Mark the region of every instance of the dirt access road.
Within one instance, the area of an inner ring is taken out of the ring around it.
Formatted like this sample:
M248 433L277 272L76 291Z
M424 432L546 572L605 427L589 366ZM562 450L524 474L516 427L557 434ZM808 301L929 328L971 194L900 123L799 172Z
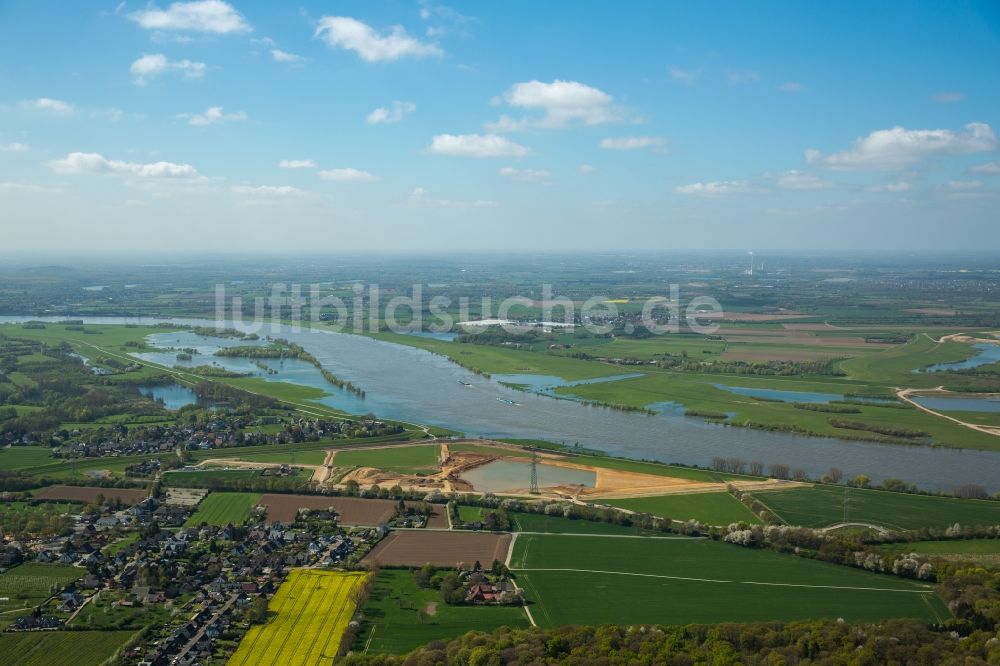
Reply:
M321 485L326 481L330 473L330 468L324 465L312 465L297 463L267 463L261 462L245 461L234 458L225 458L217 459L213 458L199 462L195 467L215 466L232 467L236 467L248 469L266 469L278 467L282 464L287 464L291 467L296 467L313 470L312 481Z

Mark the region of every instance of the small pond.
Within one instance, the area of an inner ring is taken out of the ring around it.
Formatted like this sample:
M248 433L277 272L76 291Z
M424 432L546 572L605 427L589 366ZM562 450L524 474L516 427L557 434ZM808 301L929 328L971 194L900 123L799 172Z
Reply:
M471 483L476 490L482 492L502 492L530 488L531 463L503 460L498 460L462 473L461 478ZM539 463L536 468L539 488L563 485L581 485L592 488L596 482L596 472L561 467Z
M155 400L162 400L166 408L170 410L177 410L191 404L196 404L198 400L197 396L193 390L188 387L175 383L174 384L147 386L139 386L139 392Z
M418 331L401 331L402 334L449 342L453 341L458 334L454 332L436 332L424 330Z
M721 384L713 384L716 388L751 397L789 402L812 403L826 403L845 399L844 394L832 393L793 391L774 389L756 388L732 386Z
M1000 396L994 397L959 397L911 396L911 400L924 407L938 411L952 411L994 413L1000 413Z
M849 396L837 393L794 391L785 390L731 386L722 384L714 384L715 388L751 397L795 403L827 403L846 400L866 402L875 405L888 402L895 402L894 398L888 397L864 396Z
M975 355L965 360L956 362L936 364L922 369L923 372L936 372L956 370L974 368L983 365L996 363L1000 363L1000 344L988 343L978 343L972 346L978 351Z

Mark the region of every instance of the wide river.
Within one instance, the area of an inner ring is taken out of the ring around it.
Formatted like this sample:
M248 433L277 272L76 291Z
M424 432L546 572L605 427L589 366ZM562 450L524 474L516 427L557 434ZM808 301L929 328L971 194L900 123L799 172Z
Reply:
M262 359L279 373L265 378L319 386L331 394L319 402L353 413L373 412L380 417L449 428L471 436L537 438L590 447L625 457L707 466L715 455L784 464L817 478L835 465L849 477L863 472L877 482L889 477L902 479L925 489L948 491L961 484L976 483L993 492L1000 490L1000 453L913 445L895 445L801 436L710 424L669 410L656 415L622 412L510 389L424 350L349 334L303 330L295 334L287 325L276 329L266 326L258 334L286 338L303 346L334 374L366 390L364 400L314 379L297 364L286 361L287 374L274 359ZM87 323L156 324L164 320L72 316ZM31 320L58 321L67 317L26 317L0 316L0 323ZM211 320L175 319L178 324L215 325ZM195 357L194 364L228 360L210 356Z

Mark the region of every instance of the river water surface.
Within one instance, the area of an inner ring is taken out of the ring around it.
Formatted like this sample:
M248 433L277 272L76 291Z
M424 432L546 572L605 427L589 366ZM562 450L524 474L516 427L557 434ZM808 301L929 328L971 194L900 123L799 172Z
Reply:
M450 428L471 436L537 438L600 449L619 456L705 466L716 456L789 465L817 478L833 466L841 468L847 476L864 473L877 482L893 476L927 489L949 491L959 484L978 483L992 492L1000 490L1000 453L911 445L893 445L769 432L712 424L668 410L655 415L617 411L510 389L424 350L354 335L265 326L258 334L285 338L303 346L334 374L367 391L364 399L331 386L307 363L262 359L276 374L261 374L263 378L315 386L330 392L318 402L356 414L372 412L380 417ZM258 370L252 360L209 356L220 340L208 337L187 345L189 333L151 335L151 342L165 344L161 336L175 346L202 347L206 355L195 356L190 365L240 363ZM156 324L161 320L105 317L83 317L85 323ZM0 317L0 322L47 320L42 317ZM176 319L177 324L215 325L211 320ZM170 353L165 353L166 366L178 364Z

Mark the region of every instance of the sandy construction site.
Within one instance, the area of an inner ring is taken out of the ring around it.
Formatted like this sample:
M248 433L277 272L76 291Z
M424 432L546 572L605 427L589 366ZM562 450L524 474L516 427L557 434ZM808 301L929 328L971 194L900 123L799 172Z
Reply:
M567 456L548 452L538 452L538 466L578 470L594 474L593 485L571 484L539 486L539 495L531 495L527 476L522 484L493 490L496 494L583 500L615 499L725 491L727 484L722 481L693 480L664 474L652 474L608 468L569 460ZM405 489L450 492L486 492L462 476L467 472L500 461L525 463L531 460L524 449L499 442L479 440L442 442L440 467L436 473L424 475L410 475L369 467L361 467L351 470L340 479L341 484L353 480L363 487L378 485L383 488L398 485ZM740 489L771 489L790 486L792 482L773 480L748 480L729 481ZM477 450L457 450L457 445L472 444ZM328 458L329 462L335 465L337 461Z

